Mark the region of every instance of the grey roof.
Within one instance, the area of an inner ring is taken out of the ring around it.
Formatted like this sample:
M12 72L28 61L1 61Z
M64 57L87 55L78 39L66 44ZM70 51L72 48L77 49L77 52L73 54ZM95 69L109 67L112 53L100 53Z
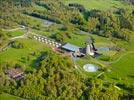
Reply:
M64 45L63 44L62 48L70 51L74 51L73 52L79 49L80 47L74 45L69 43L68 43Z

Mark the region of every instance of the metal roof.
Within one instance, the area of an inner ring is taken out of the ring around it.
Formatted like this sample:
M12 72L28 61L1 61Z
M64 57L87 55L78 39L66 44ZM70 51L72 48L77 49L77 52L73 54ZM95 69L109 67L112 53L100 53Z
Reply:
M68 43L64 45L63 44L62 48L70 51L74 51L73 52L79 49L80 47L74 45L69 43Z

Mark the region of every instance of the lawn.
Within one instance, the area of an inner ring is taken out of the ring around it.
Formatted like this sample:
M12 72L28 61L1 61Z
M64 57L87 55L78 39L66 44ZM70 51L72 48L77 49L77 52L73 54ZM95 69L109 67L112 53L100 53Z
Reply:
M50 36L53 34L54 34L60 30L58 29L62 27L62 24L57 24L48 20L43 19L30 16L26 15L23 16L29 19L29 24L31 25L32 31L33 32L37 33L38 34L44 35L49 37ZM44 26L49 23L53 23L49 26L47 27Z
M131 37L129 42L124 41L122 40L118 40L120 39L115 40L115 42L118 46L123 48L128 51L134 51L134 34L131 34Z
M98 71L93 73L85 72L83 68L84 65L87 64L94 64L100 67L101 68L111 69L110 70L110 72L108 72L104 73L106 77L105 81L109 82L113 82L117 83L119 82L124 83L128 83L128 84L132 83L134 86L133 81L134 83L134 53L130 54L128 54L124 56L117 62L111 64L107 64L102 61L92 58L88 57L81 58L75 62L79 65L80 70L81 68L81 73L82 75L86 75L88 77L95 77L100 73L103 71ZM118 60L118 57L117 58Z
M102 73L103 71L101 70L107 67L104 63L103 65L103 62L99 61L98 60L93 58L89 56L84 56L86 57L78 58L80 59L76 60L77 68L78 66L78 71L80 71L80 74L84 77L92 78L96 78L98 74ZM86 64L94 64L94 65L99 67L99 70L95 72L86 72L83 68L83 66Z
M24 17L28 19L28 21L31 26L35 26L43 24L43 23L45 20L38 18L30 16L23 14Z
M69 42L70 43L78 46L83 47L85 46L85 42L88 38L88 35L81 35L71 34L71 38L67 38L66 37L65 42Z
M132 83L134 82L134 75L133 77L134 73L134 53L131 54L129 54L120 59L119 61L110 65L111 66L110 69L111 67L111 72L107 73L108 78L110 78L110 80L113 79L111 80L123 82Z
M47 36L51 36L51 32L47 32L40 30L33 29L32 32L37 33L35 34L39 34L49 37Z
M77 45L81 47L85 47L85 43L87 40L88 38L89 40L89 35L87 34L71 34L71 38L69 38L65 39L65 42L67 42ZM92 34L91 36L93 37L95 46L98 47L102 46L103 44L103 46L105 45L108 46L106 45L110 45L113 43L107 38Z
M34 68L33 65L38 57L42 54L40 53L43 52L50 50L49 49L45 44L41 43L38 42L30 39L22 39L18 41L20 41L20 44L21 42L24 46L24 48L17 49L15 48L9 48L5 51L0 53L0 64L4 64L2 63L7 62L11 64L12 66L14 63L18 63L20 64L25 68L23 69L32 70ZM35 55L31 55L34 53L35 53Z
M42 27L38 30L36 29L32 29L32 33L33 32L37 34L40 34L45 36L50 37L51 35L56 33L60 31L58 29L60 25L56 24L55 24L51 26L50 26L47 28Z
M132 5L125 3L122 2L117 0L65 0L66 5L67 4L72 3L78 3L84 5L85 8L89 10L93 9L97 9L106 11L107 10L112 10L110 9L114 10L116 8L121 8L134 9L133 5Z
M25 30L15 30L17 31L6 32L6 34L10 37L14 37L23 35L25 32Z
M129 54L129 53L124 56L121 55L123 55L128 52L130 51L134 51L134 42L133 37L132 35L132 40L129 42L124 41L117 39L117 42L116 40L115 44L111 42L108 38L102 37L96 35L92 35L92 36L94 39L95 43L94 43L96 47L107 46L117 45L126 51L122 51L120 52L114 51L110 51L103 53L106 55L110 56L113 60L113 61L118 59L121 56L123 57L117 62L110 64L104 62L100 60L92 58L81 58L76 62L82 69L82 73L87 75L90 76L97 76L98 73L101 73L101 71L98 71L94 73L88 73L83 70L83 65L88 64L88 63L95 64L99 66L106 67L109 69L110 67L111 72L105 73L108 78L107 82L108 81L120 82L125 83L125 82L132 83L134 82L134 53ZM72 36L72 39L69 39L66 41L76 45L83 47L84 47L84 43L88 36L89 35L76 35L76 34Z
M5 93L1 93L3 94L0 94L0 100L25 100L16 96L10 95Z

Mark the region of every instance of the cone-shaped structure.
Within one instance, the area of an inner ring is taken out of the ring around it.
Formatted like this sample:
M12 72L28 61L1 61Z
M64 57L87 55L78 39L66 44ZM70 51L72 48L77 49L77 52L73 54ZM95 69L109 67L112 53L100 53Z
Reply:
M86 54L89 55L94 56L94 50L92 49L92 45L91 44L87 44L86 47Z
M85 45L86 43L86 54L89 55L94 56L96 49L95 51L95 47L91 38L90 36L86 41Z

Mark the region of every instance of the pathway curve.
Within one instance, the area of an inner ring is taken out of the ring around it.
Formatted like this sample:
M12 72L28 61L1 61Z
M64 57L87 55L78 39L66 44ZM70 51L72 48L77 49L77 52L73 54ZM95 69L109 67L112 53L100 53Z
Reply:
M118 62L125 56L129 54L134 54L134 51L129 51L123 54L117 59L113 61L107 62L104 61L104 63L109 64L113 64Z
M2 31L12 32L13 31L26 29L26 27L24 26L20 26L20 27L13 29L2 29Z
M26 38L28 36L28 32L24 33L23 35L14 37L9 39L10 40L12 41L16 39L22 38ZM10 42L4 45L4 46L0 48L0 52L3 51L4 51L10 47ZM8 30L3 29L1 30L9 32L12 31L14 31L22 29L26 29L27 28L23 26L22 28L20 27L21 28L9 29L10 30L6 29Z
M77 69L77 71L81 74L83 78L84 78L88 77L84 74L83 73L84 70L77 64L76 65L76 61L72 58L74 56L71 56L75 69Z
M24 35L14 37L9 40L14 40L20 38L26 38L28 35L27 31L26 33L22 34Z

